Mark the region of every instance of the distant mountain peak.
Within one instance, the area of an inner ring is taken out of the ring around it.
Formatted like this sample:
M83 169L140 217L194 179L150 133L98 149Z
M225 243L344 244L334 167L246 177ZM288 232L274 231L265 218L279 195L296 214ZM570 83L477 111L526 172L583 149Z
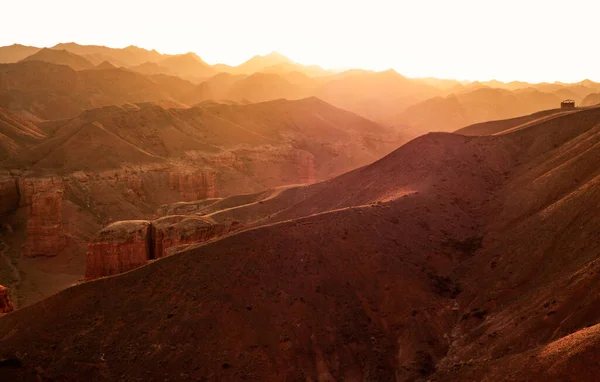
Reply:
M289 58L279 52L275 51L272 51L266 55L262 56L264 58L280 59L283 60L291 61Z

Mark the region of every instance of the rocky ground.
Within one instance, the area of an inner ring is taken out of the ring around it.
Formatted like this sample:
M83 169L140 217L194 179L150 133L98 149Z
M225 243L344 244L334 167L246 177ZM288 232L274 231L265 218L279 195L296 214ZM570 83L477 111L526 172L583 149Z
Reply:
M199 203L182 203L163 207L163 211L182 211L221 224L233 218L245 226L239 230L159 259L122 275L102 278L70 288L39 303L4 316L0 322L0 338L3 373L12 378L157 380L186 379L461 380L593 380L598 371L595 359L599 313L595 291L600 222L598 209L600 141L600 109L591 109L544 120L522 129L497 131L495 136L464 136L456 134L429 134L414 140L375 163L314 185L285 189L270 199L266 193ZM142 240L127 246L149 254L152 241ZM139 222L133 237L140 237L151 228L150 222Z

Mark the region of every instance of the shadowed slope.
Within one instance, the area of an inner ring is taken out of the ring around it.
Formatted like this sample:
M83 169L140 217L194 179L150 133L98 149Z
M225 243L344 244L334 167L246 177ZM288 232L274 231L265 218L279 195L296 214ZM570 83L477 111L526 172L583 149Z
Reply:
M8 378L40 377L59 380L201 378L214 379L289 380L414 380L425 377L440 380L512 380L521 376L502 368L514 367L532 381L563 377L576 380L592 380L600 370L594 359L600 316L597 293L600 222L600 109L589 109L545 120L505 134L473 137L438 132L417 138L376 162L320 184L285 190L262 205L291 200L288 205L256 227L196 247L128 273L73 287L37 304L0 318L0 357L17 366L3 369ZM277 132L266 129L260 135L275 137ZM253 209L255 197L243 197Z
M34 324L3 341L4 354L9 354L27 336L38 336L38 343L53 343L62 337L56 351L72 361L69 371L32 355L28 362L42 365L44 377L70 379L87 375L108 378L130 378L168 375L174 368L190 377L271 379L332 377L342 379L364 378L387 379L396 374L402 379L428 374L435 363L445 355L447 343L443 336L457 318L451 302L457 291L455 282L445 277L452 264L466 254L446 244L450 238L461 241L476 234L477 225L472 222L479 199L471 200L471 207L452 203L450 194L437 196L435 192L422 190L419 194L378 205L344 209L250 230L164 260L119 277L104 279L68 290L42 303L4 318L8 328L19 314L35 314L50 323L62 315L50 307L68 300L79 309L57 332L44 332L44 325ZM73 359L66 344L76 340L70 335L73 325L92 327L80 357ZM398 156L391 155L375 164L368 177L392 177ZM121 358L133 361L126 370L121 367ZM96 367L106 361L107 368L99 374ZM165 326L156 331L150 328L158 323ZM436 211L439 205L445 206L443 215ZM170 349L168 359L164 359L163 349ZM398 338L402 344L402 354L398 352ZM371 200L382 199L376 191ZM457 137L460 143L468 138Z
M39 142L45 137L45 134L29 120L6 110L0 107L0 161L17 154L26 147L30 147Z

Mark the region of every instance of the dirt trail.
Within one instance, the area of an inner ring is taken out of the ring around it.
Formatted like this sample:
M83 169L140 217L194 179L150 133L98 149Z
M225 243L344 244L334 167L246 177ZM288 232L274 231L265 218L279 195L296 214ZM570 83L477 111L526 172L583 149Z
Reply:
M224 212L242 208L245 208L249 206L255 205L274 198L280 194L287 189L297 187L304 186L307 184L291 184L282 186L272 189L272 193L267 197L252 203L245 204L232 207L216 211L203 216L205 217L210 217Z
M528 127L560 117L582 111L583 110L571 110L554 114L553 114L536 119L499 132L491 135L501 135L514 132L520 130L524 129Z

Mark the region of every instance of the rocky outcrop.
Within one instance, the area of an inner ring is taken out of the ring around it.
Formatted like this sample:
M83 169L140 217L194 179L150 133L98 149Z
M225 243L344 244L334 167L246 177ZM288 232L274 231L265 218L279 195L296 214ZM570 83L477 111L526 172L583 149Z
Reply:
M201 243L241 228L240 224L223 225L213 223L207 219L196 216L175 215L161 218L154 221L138 220L116 222L100 230L88 245L85 279L89 280L121 273L137 268L152 260L167 256L173 253L167 249L184 244Z
M0 173L0 215L6 213L10 212L18 208L20 199L18 186L15 178L11 176L7 173Z
M216 172L213 170L197 170L199 171L181 172L173 172L169 174L169 186L171 190L175 190L179 192L184 201L190 201L219 196L215 184Z
M14 306L12 302L10 300L8 294L8 289L1 285L0 286L0 315L8 313L13 311L14 310Z
M91 241L88 246L88 250L86 264L85 279L91 279L118 274L137 268L145 264L151 258L150 241L150 222L143 220L133 220L131 221L122 221L114 223L100 230Z
M46 178L31 178L19 179L20 201L20 206L27 206L27 213L26 238L24 252L25 255L30 257L41 256L55 256L66 246L67 242L66 236L63 230L62 217L62 205L64 190L62 178L58 177L50 177Z
M240 224L227 225L219 224L215 224L204 218L196 216L175 215L163 217L152 222L152 235L154 254L154 258L158 258L166 256L165 249L183 244L198 243L206 242L211 239L225 234L238 228Z

